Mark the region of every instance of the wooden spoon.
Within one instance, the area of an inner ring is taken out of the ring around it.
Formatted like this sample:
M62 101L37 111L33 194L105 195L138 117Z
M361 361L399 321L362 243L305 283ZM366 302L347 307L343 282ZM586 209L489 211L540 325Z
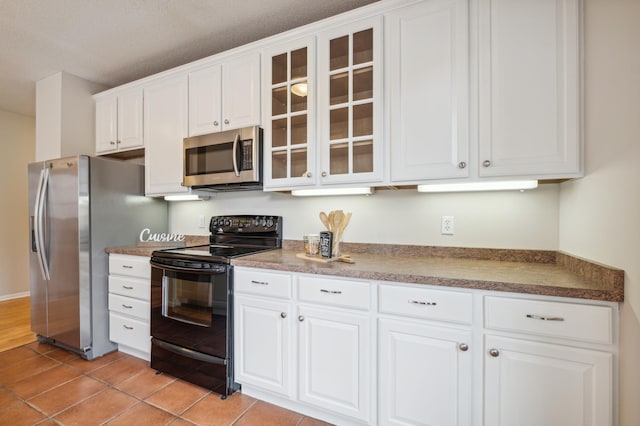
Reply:
M319 215L321 221L327 230L331 231L331 229L328 216L327 215L325 212L321 211Z
M339 237L342 232L343 228L342 229L342 224L345 217L344 212L341 210L337 210L334 215L333 220L333 225L334 231Z

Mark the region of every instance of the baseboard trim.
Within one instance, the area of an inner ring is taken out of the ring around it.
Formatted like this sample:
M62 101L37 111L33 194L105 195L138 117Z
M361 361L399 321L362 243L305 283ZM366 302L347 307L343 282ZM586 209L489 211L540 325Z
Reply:
M9 300L21 298L30 296L30 292L28 291L24 292L6 295L0 295L0 301L4 301Z

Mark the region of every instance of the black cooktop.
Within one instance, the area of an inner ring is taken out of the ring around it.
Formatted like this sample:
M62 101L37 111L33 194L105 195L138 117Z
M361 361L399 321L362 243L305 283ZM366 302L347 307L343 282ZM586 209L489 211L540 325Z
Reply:
M204 268L201 262L223 263L230 264L230 259L273 249L280 248L282 244L282 217L277 216L239 215L237 216L213 216L210 221L210 244L154 251L151 258L171 259L183 261L184 266L191 266L198 269Z

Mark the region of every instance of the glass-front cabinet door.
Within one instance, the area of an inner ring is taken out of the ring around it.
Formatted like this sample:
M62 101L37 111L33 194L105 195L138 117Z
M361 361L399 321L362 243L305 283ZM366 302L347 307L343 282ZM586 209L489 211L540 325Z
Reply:
M315 45L313 37L308 37L272 48L264 52L263 85L265 89L263 110L265 114L264 127L264 183L265 189L291 188L316 184L315 161L315 84L314 80L315 64Z
M319 36L318 75L319 112L318 116L319 136L319 145L321 150L320 175L321 183L377 182L383 178L382 161L383 150L382 141L382 50L381 17L356 22L349 25L327 31Z

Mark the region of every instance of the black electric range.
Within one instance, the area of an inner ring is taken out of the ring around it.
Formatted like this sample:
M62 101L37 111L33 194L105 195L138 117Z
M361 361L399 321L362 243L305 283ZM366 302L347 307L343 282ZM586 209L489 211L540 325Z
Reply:
M151 367L217 392L225 398L238 389L233 374L233 268L230 264L230 259L282 247L282 216L240 215L236 216L213 216L210 222L210 244L154 251L151 260L152 271L151 282Z

